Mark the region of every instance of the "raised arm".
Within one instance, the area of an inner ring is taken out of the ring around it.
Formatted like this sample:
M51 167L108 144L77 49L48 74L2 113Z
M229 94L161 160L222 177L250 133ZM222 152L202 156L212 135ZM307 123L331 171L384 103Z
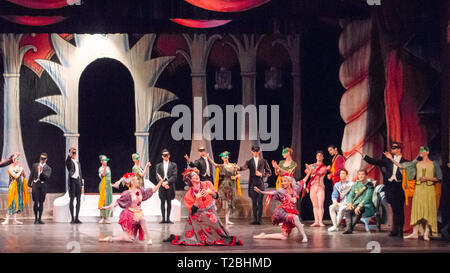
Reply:
M9 175L16 179L22 175L23 174L23 170L22 168L20 172L16 174L13 169L14 168L8 168L8 171Z
M262 194L267 195L275 195L276 193L276 191L261 191L259 188L255 187L254 186L254 191L255 191Z

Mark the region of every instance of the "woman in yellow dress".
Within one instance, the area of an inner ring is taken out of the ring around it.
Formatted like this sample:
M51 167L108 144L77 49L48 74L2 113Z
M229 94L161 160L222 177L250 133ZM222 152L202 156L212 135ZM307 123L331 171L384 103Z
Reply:
M132 155L132 159L134 163L133 167L132 168L132 172L135 173L138 179L138 183L140 187L144 187L144 179L146 174L148 170L152 163L148 162L143 170L140 166L140 155L139 153L135 153L133 154Z
M297 166L297 163L292 159L292 155L293 151L291 148L287 147L282 150L282 155L284 159L285 160L282 160L277 164L275 160L272 160L272 165L275 170L275 173L278 177L276 183L276 188L277 190L282 187L281 186L281 176L285 174L289 174L292 175L294 171Z
M429 241L430 231L432 236L437 236L438 231L437 218L437 206L435 185L441 181L442 181L442 172L438 163L429 159L429 148L423 145L420 150L421 161L414 160L410 162L406 162L402 164L396 162L392 160L392 156L385 155L395 163L398 167L406 169L406 173L409 180L414 179L414 177L416 182L412 202L411 218L410 223L413 227L413 233L403 238L407 239L419 239L419 228L421 233L423 233L424 240Z
M3 226L9 224L10 215L13 215L14 219L14 224L24 224L16 219L17 214L23 211L24 205L29 204L29 190L25 176L24 168L19 164L19 157L17 156L11 165L8 170L9 176L9 187L8 194L6 219L2 223Z

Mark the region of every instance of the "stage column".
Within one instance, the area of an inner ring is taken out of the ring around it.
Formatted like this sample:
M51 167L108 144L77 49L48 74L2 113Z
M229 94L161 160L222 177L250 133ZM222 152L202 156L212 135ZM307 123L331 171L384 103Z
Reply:
M301 104L301 90L300 51L300 34L293 35L289 35L284 39L278 39L273 42L273 46L277 43L283 45L286 49L289 55L291 60L292 70L291 74L292 78L293 90L293 120L291 142L291 147L293 150L293 158L296 162L299 167L294 171L294 176L300 178L301 176L301 170L302 162L301 153L302 151L301 146L302 142L301 135L302 137L301 114L302 109Z
M14 153L20 153L20 163L24 168L26 175L29 175L29 169L23 145L20 118L20 70L24 54L29 50L32 49L36 52L36 47L29 45L20 47L20 41L23 34L0 34L0 52L3 57L4 74L3 74L5 82L4 87L4 110L3 147L2 158L7 158ZM8 175L8 168L0 168L0 190L7 190L9 182Z
M242 34L242 40L235 35L230 35L234 43L226 42L235 52L239 60L242 80L242 103L243 107L252 106L256 107L256 60L258 48L265 35L258 35L250 34L252 35ZM254 145L259 145L259 139L258 132L250 132L249 116L246 115L244 110L244 118L245 126L241 136L238 160L238 165L241 166L245 163L245 161L252 157L251 148ZM256 139L250 141L250 135L256 136ZM244 177L241 182L248 182L248 178Z
M135 132L136 140L136 153L137 151L140 155L140 160L143 164L147 164L148 161L149 163L149 148L148 144L149 132Z
M193 107L194 112L192 116L193 120L192 141L191 146L190 157L196 157L199 147L204 146L212 158L214 156L210 139L205 139L203 132L203 128L206 120L203 116L203 110L207 105L207 93L206 76L207 78L206 70L210 51L215 41L222 38L219 34L214 34L209 37L204 33L202 34L195 34L191 35L187 34L183 34L188 46L189 53L183 50L178 50L177 53L179 53L185 58L189 65L191 70L192 84ZM213 172L213 176L215 176L215 172ZM200 108L201 105L201 109L195 109Z

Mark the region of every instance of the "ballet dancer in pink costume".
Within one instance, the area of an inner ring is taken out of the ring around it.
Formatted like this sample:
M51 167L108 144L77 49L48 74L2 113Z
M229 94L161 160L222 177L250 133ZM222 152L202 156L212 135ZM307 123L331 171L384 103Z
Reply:
M311 172L311 177L306 190L310 193L310 198L313 204L314 222L311 226L314 227L324 227L323 221L324 207L325 191L324 178L327 173L327 166L323 163L324 157L324 152L320 151L316 151L316 163L312 164L306 164L306 173Z

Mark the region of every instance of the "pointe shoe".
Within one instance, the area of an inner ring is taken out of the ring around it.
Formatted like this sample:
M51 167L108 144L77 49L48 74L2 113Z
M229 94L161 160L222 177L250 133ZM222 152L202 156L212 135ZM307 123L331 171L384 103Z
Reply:
M109 224L112 223L108 220L105 220L104 222L105 224Z
M9 219L6 219L0 224L4 225L8 225L9 223Z
M101 224L105 223L104 222L104 219L102 217L98 223Z
M302 243L304 243L308 242L308 240L306 236L304 236L302 240Z
M319 223L314 223L309 226L313 227L318 227L319 225Z
M252 238L259 239L263 239L265 235L265 233L261 233L257 235L252 236L254 237Z
M147 245L152 245L152 240L150 238L147 242Z
M338 228L335 226L333 226L329 228L328 229L329 232L333 232L338 231Z
M23 222L16 220L14 220L14 224L21 225L23 224Z
M99 238L99 241L104 242L112 242L112 237L111 236L107 236L103 238Z
M230 221L228 221L227 220L226 225L233 225L234 223Z
M418 234L410 233L412 234L402 237L405 239L418 239L419 235L418 237Z
M321 227L325 227L325 224L321 223L319 223L320 228Z

